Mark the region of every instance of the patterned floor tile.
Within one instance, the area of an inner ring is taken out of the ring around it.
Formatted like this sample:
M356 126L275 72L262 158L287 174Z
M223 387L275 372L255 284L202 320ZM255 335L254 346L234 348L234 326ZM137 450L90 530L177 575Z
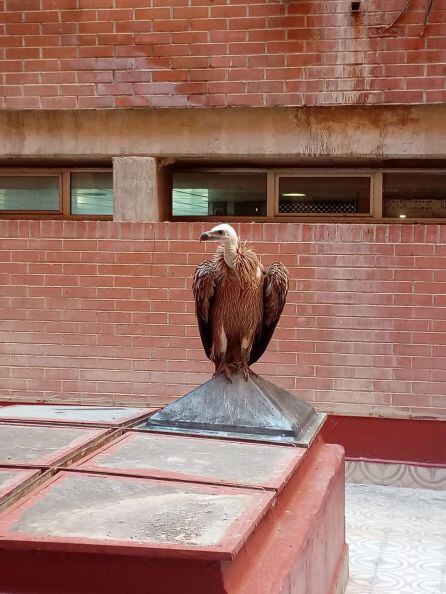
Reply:
M354 484L348 484L346 490L346 523L347 539L350 549L350 580L345 594L446 594L446 492L421 489Z

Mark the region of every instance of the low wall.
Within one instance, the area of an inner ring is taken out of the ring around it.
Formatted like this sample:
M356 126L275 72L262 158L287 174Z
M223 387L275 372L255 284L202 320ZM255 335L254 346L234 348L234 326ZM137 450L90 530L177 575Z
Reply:
M207 225L199 223L133 223L66 221L4 221L0 221L0 400L161 404L181 395L209 377L213 366L205 359L194 318L191 285L194 268L215 245L202 245L196 240ZM446 226L398 224L333 224L267 223L237 225L243 239L250 240L266 265L278 258L288 266L292 279L288 302L272 343L255 370L325 410L340 414L446 417Z

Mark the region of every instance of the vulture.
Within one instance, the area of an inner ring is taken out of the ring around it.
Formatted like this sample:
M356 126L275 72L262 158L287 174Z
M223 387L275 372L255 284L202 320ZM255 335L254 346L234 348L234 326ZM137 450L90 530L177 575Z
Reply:
M246 246L246 242L240 241L234 228L227 224L220 224L201 234L200 241L217 241L219 245L212 259L202 262L197 268L194 276L192 288L195 302L195 310L202 342L206 355L215 365L215 376L223 372L231 382L231 371L242 370L246 382L252 376L257 376L250 368L263 354L270 341L285 304L289 281L289 274L285 266L279 262L273 262L266 271L254 251Z

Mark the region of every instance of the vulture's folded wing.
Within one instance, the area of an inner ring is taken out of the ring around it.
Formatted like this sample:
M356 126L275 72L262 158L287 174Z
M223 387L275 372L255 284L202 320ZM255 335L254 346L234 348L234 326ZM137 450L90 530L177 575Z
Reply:
M285 266L279 262L274 262L268 269L265 275L264 284L264 309L262 323L258 333L254 341L249 361L249 365L253 364L262 356L270 341L285 305L289 282L289 273Z
M195 309L200 333L203 346L207 356L209 359L212 349L212 330L210 320L210 311L215 289L215 273L214 264L210 261L203 261L197 268L194 276L192 289L195 301Z

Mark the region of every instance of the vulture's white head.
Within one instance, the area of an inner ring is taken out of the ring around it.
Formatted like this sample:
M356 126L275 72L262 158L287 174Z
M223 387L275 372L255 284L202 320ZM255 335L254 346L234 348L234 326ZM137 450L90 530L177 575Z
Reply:
M233 246L237 246L239 240L236 232L233 227L228 224L221 224L214 227L208 231L201 234L200 241L217 241L222 244L227 245Z

